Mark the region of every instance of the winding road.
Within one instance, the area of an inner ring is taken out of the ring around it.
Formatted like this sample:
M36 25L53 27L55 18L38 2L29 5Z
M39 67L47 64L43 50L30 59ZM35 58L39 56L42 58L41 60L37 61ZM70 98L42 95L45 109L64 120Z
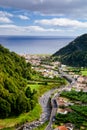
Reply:
M41 125L42 124L43 124L48 120L49 120L49 124L47 126L45 130L53 130L51 126L52 126L52 124L54 117L56 114L58 107L57 103L55 101L56 97L60 96L59 95L59 93L51 99L52 110L51 110L49 102L49 100L52 94L57 90L60 92L64 90L66 87L65 85L64 87L60 88L53 89L45 93L39 98L39 102L42 108L42 113L39 120L31 122L32 123L27 123L23 125L16 129L17 130L32 130L37 127ZM72 86L75 82L75 80L68 75L67 76L64 72L63 73L61 69L59 69L60 73L61 76L65 78L66 78L66 80L70 83L69 87L73 87Z
M52 94L57 90L59 89L53 89L45 93L39 98L39 102L42 108L42 113L39 120L31 122L32 123L27 123L17 128L16 130L32 130L37 127L41 125L42 124L43 124L48 120L49 120L51 112L50 103L49 105L49 100Z
M69 83L69 85L68 85L63 88L58 89L58 91L59 91L57 95L53 97L53 99L51 101L52 109L50 118L49 123L45 130L53 130L52 127L52 123L55 116L58 108L58 104L56 102L56 98L60 95L61 91L62 91L68 87L72 88L72 87L75 83L76 82L74 78L73 78L69 75L62 71L61 68L59 68L59 72L62 78L63 76Z
M46 128L45 130L53 130L51 126L52 126L52 123L56 114L58 107L56 100L56 97L53 97L51 101L52 109L50 118L49 123ZM56 94L56 96L57 96L57 95Z

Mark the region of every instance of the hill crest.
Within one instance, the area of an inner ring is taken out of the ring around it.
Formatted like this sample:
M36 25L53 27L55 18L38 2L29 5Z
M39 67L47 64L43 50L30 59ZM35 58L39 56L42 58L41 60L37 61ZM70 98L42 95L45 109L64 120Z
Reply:
M87 66L87 34L84 34L78 37L74 40L71 42L66 46L61 49L54 54L53 53L54 60L58 60L62 62L64 64L72 66L80 66L78 67L84 66L82 67Z

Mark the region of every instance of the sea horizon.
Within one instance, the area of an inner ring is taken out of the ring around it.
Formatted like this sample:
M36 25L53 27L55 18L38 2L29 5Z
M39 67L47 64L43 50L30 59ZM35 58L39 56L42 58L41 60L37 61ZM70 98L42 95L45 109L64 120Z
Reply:
M53 54L60 49L65 46L75 38L76 37L58 36L15 36L17 35L13 36L5 35L0 35L0 44L7 48L11 51L13 51L17 53L18 54Z

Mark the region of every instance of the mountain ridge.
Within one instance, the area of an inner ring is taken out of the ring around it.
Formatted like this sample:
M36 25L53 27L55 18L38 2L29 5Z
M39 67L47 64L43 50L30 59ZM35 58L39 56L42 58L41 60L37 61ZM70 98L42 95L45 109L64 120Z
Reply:
M54 60L58 60L62 62L62 63L67 65L81 67L82 66L84 66L82 67L87 66L87 34L84 34L78 37L74 40L71 42L66 46L62 48L58 51L52 55L52 56Z

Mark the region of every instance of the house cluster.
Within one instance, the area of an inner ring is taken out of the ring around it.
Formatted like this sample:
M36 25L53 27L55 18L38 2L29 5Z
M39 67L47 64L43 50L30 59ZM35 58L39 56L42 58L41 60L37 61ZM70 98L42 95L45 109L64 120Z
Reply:
M51 78L58 77L59 73L58 75L58 72L52 69L52 66L47 66L47 69L45 65L45 69L42 65L42 68L41 66L39 67L34 67L34 71L35 70L39 72L45 77Z
M83 92L87 92L87 76L79 76L77 79L77 81L75 85L74 86L75 90L77 91L81 91L82 89Z
M68 108L69 105L73 105L74 104L70 103L68 99L63 97L58 97L56 100L59 107L57 111L57 113L59 113L65 115L68 113L72 112L72 109ZM67 123L60 126L58 126L53 130L73 130L73 124L69 123Z
M43 64L44 67L49 68L55 69L54 68L56 67L59 68L57 67L61 65L61 63L57 61L55 62L51 62L50 65L48 65L41 63L47 58L49 58L49 56L41 55L32 55L28 54L27 54L20 55L26 59L26 62L29 62L33 65L38 66Z
M76 83L71 87L73 88L77 91L81 91L82 89L83 92L87 92L87 76L83 76L76 74L73 72L69 72L68 71L66 66L63 65L62 69L63 68L62 70L67 72L69 73L67 74L69 75L76 80ZM70 91L72 89L68 87L67 89L66 87L67 91Z
M54 67L55 68L60 67L61 66L61 62L56 61L51 63Z
M57 111L57 113L66 114L69 112L72 112L72 110L67 107L74 104L70 102L69 101L67 98L62 97L58 97L57 100L56 100L59 107ZM63 106L64 106L64 108L60 108Z
M26 62L29 62L33 65L38 65L36 66L40 65L42 58L46 58L43 56L37 55L33 55L26 54L22 55L26 60Z
M38 55L32 55L26 54L21 56L25 57L26 61L26 62L30 62L31 63L33 67L32 67L35 71L39 72L45 77L51 78L58 77L58 71L55 70L56 67L57 69L60 64L60 62L53 62L50 64L44 64L42 61L48 56L44 56L40 55L42 56Z
M63 64L60 65L63 72L67 72L67 66Z

